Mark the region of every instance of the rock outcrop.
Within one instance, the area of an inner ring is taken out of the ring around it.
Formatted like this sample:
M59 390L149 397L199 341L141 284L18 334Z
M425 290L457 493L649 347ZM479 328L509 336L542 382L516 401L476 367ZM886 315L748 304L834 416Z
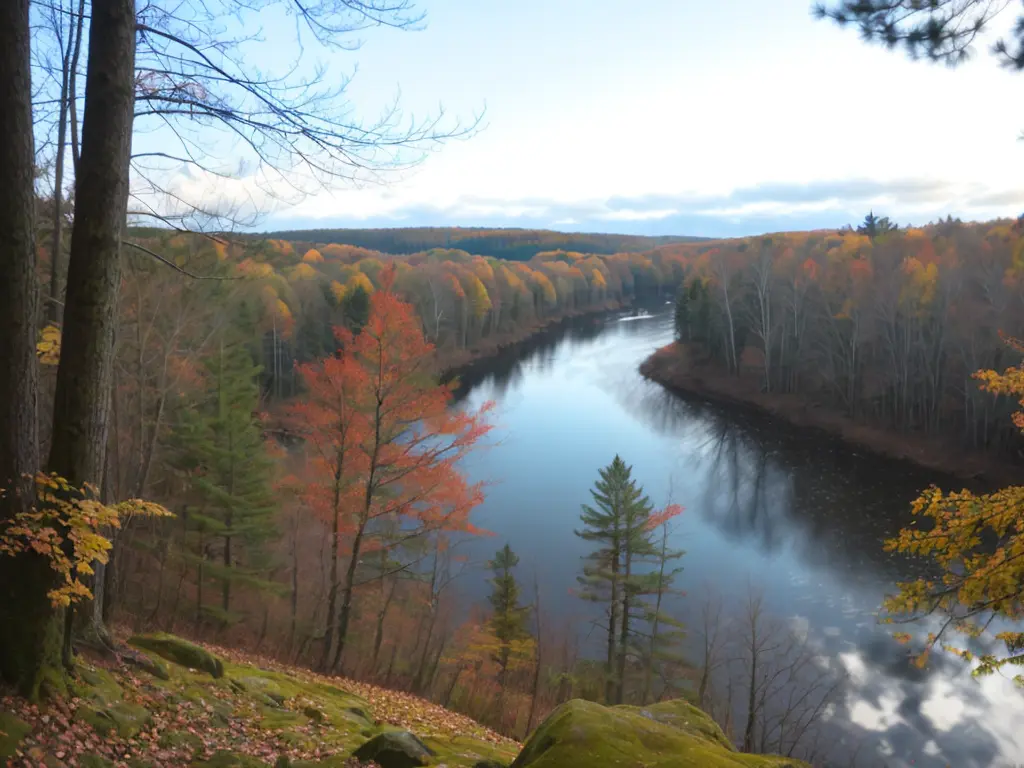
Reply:
M581 700L573 700L558 707L533 733L514 762L511 768L617 768L797 768L809 768L805 763L788 758L738 753L709 715L684 700L669 701L646 707L619 706L609 707Z

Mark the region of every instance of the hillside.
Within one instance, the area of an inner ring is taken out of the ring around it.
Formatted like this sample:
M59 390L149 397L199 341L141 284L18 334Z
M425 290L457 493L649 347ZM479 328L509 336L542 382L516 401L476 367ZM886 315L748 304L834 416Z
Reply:
M462 250L473 255L487 256L513 261L528 261L540 252L556 250L574 251L579 253L609 255L617 253L642 252L666 244L700 241L704 238L681 236L663 236L657 237L596 233L566 233L553 231L507 228L498 229L449 227L418 227L411 228L350 229L346 228L293 230L266 233L263 237L289 241L303 247L332 243L359 247L394 255L410 254L437 248Z
M6 766L44 766L48 768L270 768L357 767L406 768L429 765L472 768L621 765L667 768L799 768L804 764L787 759L739 754L705 713L685 702L663 702L646 708L606 707L579 700L567 702L542 723L525 747L460 715L413 696L339 678L328 677L222 649L196 645L171 635L134 635L118 660L81 656L67 691L53 691L47 704L35 705L9 695L0 700L0 759Z

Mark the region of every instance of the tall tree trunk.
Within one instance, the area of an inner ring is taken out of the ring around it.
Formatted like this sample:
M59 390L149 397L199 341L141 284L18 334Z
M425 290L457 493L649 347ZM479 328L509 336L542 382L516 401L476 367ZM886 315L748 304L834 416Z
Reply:
M620 552L617 544L611 558L611 599L609 609L609 621L607 641L605 700L607 704L613 704L617 688L615 677L616 645L616 636L619 602L619 566Z
M616 693L616 704L621 704L624 699L624 695L631 603L630 585L632 552L628 544L625 555L622 590L622 609L618 656L617 686Z
M339 456L334 478L332 531L330 536L331 547L328 601L324 640L320 666L322 671L326 671L328 667L328 661L332 647L338 591L338 558L340 528L341 460Z
M34 239L34 160L30 68L29 0L6 0L0 4L0 174L4 180L0 187L0 392L0 486L7 490L0 498L0 526L31 505L34 495L33 475L38 471L37 398L38 374L35 353L37 309L36 254ZM45 670L59 665L59 629L47 596L55 577L44 557L32 554L16 557L0 557L0 678L16 686L25 696L36 697Z
M342 595L342 600L339 613L338 630L338 640L332 664L332 669L338 670L342 659L351 617L356 570L361 552L362 539L364 534L365 523L357 531L353 541L351 556L347 567Z
M87 101L83 122L82 155L76 180L77 209L73 228L64 316L62 350L57 377L52 435L48 467L78 489L102 483L107 437L117 303L121 269L120 244L126 218L134 96L135 10L133 0L95 0L92 5L86 89Z
M134 93L135 9L133 0L94 0L92 7L86 90L87 97L82 134L82 156L76 181L76 213L72 233L61 358L57 377L52 444L48 466L76 487L101 481L107 434L117 302L121 269L120 246L126 218Z
M524 740L532 730L539 696L541 669L541 651L542 635L541 612L539 584L535 573L534 584L534 606L533 610L537 629L537 636L535 646L534 671L531 689L531 699Z

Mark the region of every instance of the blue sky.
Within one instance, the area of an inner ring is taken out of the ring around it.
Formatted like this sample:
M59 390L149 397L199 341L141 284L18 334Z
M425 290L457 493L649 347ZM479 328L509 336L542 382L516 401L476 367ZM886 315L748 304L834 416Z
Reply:
M978 220L1024 213L1024 76L1003 71L983 48L967 66L952 70L862 43L855 32L812 19L809 0L588 0L422 0L427 19L425 31L367 30L358 52L307 52L303 66L324 63L333 77L357 72L348 90L355 113L372 119L399 90L405 112L425 116L443 105L449 117L468 119L485 109L483 128L471 139L450 142L429 154L415 170L389 176L387 184L317 192L290 206L278 204L258 228L452 225L541 227L568 230L717 236L836 226L860 219L870 207L903 223L924 223L946 213ZM269 37L252 49L266 69L282 68L289 62L279 20L269 13L263 21ZM230 188L183 175L175 183L192 194L235 195L250 181L243 176Z

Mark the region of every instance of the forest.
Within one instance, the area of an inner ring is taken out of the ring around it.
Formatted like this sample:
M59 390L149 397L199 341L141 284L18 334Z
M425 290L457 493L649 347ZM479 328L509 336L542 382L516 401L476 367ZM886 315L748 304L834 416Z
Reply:
M429 700L491 727L483 741L518 747L550 713L595 712L586 702L602 702L644 734L656 727L647 710L667 704L656 725L716 753L766 751L820 757L819 724L839 684L815 666L813 649L768 616L755 589L737 611L694 597L691 627L675 611L685 553L669 545L680 506L655 507L619 455L596 471L574 535L588 545L573 595L596 608L601 653L588 653L572 625L546 610L545 585L529 580L505 541L484 564L461 555L461 541L487 535L473 516L487 491L463 472L466 458L485 447L495 421L490 402L470 410L453 401L459 366L569 316L675 299L676 334L732 375L754 375L765 392L791 392L900 431L953 436L970 448L1013 455L1024 429L1021 294L1024 247L1020 220L965 224L951 219L901 231L871 214L861 228L713 240L463 229L320 231L249 235L265 208L409 167L430 147L475 133L481 120L406 119L397 108L361 122L327 69L271 75L252 66L251 33L267 3L9 0L0 10L0 380L0 747L23 764L136 767L135 753L153 744L197 768L265 767L273 755L249 739L253 722L301 724L302 733L273 728L279 767L306 755L349 761L357 739L388 739L392 722L362 709L383 690L421 710ZM985 496L928 489L911 508L930 528L904 530L884 547L934 559L944 574L901 585L883 608L894 615L949 617L914 653L921 665L949 627L979 636L993 614L1019 620L1024 546L1020 513L1024 489L1013 487ZM295 30L292 53L359 48L351 36L372 28L414 30L422 19L407 0L328 0L311 4L284 2ZM983 674L1023 662L1024 633L1007 630L997 635L1005 654L949 648ZM202 718L208 741L164 740L146 703ZM487 605L466 604L455 585L464 573L487 578ZM249 168L238 196L206 193ZM212 744L263 750L216 762ZM320 752L326 719L347 741ZM47 749L20 746L32 732L53 738ZM311 693L336 703L327 714L309 701ZM981 542L984 527L999 541L993 555ZM245 695L239 711L224 701Z
M1009 417L1016 403L982 391L973 375L978 369L1001 369L1020 363L1019 355L1004 339L1024 333L1024 236L1022 219L967 224L950 218L919 228L898 229L870 213L863 224L842 230L776 234L703 244L668 246L665 250L685 262L686 279L676 299L676 337L725 374L744 378L755 392L793 394L861 421L886 428L894 434L914 433L945 438L967 450L1015 457L1021 446L1019 434Z
M506 228L496 229L461 227L436 227L400 228L378 229L316 229L270 232L265 237L288 240L306 247L315 243L330 243L355 246L394 255L403 255L440 248L463 250L475 255L489 256L514 261L528 261L541 252L559 250L608 255L619 253L646 251L662 245L678 242L699 241L700 237L670 236L640 236L597 233L567 233L551 231Z

